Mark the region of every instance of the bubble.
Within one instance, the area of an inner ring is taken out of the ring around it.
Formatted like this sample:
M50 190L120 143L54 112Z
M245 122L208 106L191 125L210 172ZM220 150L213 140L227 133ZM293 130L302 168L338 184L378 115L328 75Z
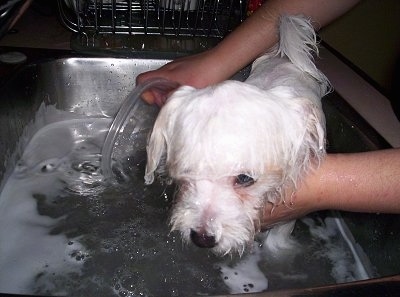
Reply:
M117 158L113 159L113 169L120 177L116 183L109 183L103 179L101 169L101 150L105 135L110 124L110 119L98 118L74 118L72 113L62 113L48 106L50 114L44 114L43 118L54 118L58 120L27 131L34 131L11 176L4 184L0 199L0 290L20 294L95 296L157 296L220 295L232 292L243 293L260 292L268 289L315 285L315 278L321 284L342 280L359 279L358 267L333 221L313 219L303 221L295 238L298 242L299 253L292 258L271 256L261 238L240 257L232 255L222 258L188 244L183 244L179 233L169 231L168 220L175 188L157 184L147 187L143 182L146 153L142 146L134 147L131 142L146 143L147 130L135 134L126 126L127 138L118 139Z

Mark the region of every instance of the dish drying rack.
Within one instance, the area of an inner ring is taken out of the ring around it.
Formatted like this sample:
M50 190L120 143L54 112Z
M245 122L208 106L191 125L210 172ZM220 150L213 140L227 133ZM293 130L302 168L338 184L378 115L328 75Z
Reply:
M120 50L127 51L163 51L172 50L176 52L194 52L203 50L215 44L244 20L246 15L247 0L58 0L60 16L65 26L76 33L71 41L71 47L80 50L90 48L100 50L108 49L114 51Z

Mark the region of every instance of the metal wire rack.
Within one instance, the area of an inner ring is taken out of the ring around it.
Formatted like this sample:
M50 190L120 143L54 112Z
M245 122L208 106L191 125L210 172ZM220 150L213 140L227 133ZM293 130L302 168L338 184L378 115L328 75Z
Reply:
M235 28L245 17L246 0L58 0L61 19L66 26L73 31L85 34L136 34L174 36L187 36L214 37L221 38Z

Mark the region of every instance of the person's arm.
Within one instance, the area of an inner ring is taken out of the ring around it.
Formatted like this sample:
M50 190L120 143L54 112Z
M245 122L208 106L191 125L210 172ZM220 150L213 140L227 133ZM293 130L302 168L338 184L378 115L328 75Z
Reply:
M264 53L278 41L277 30L277 21L280 15L286 14L295 15L301 14L311 18L317 30L342 15L356 4L358 0L271 0L266 2L255 12L230 34L226 37L215 47L199 54L178 59L154 71L147 72L138 76L137 80L138 84L149 79L159 77L175 81L183 85L189 85L200 88L220 82L230 77L241 69L249 64L256 58ZM151 97L147 99L151 102Z
M317 170L308 174L296 193L286 201L286 205L280 205L271 210L270 206L265 208L264 217L264 225L268 226L283 220L297 218L314 211L330 209L357 212L390 213L400 213L400 149L389 149L362 153L344 154L329 154Z

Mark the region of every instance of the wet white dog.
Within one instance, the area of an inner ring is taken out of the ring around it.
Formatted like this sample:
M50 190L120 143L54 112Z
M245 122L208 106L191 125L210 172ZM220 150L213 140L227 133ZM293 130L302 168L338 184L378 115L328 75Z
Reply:
M186 241L192 240L197 246L210 248L219 255L235 251L242 253L248 243L252 242L262 223L264 207L269 203L276 205L284 202L286 189L295 190L297 184L308 171L319 163L325 154L325 120L321 107L320 99L328 90L329 84L326 78L315 66L312 59L312 53L317 51L316 35L308 19L298 16L282 16L280 20L279 28L280 42L275 48L255 61L249 78L244 82L228 81L202 89L184 86L175 91L160 112L149 139L147 151L148 159L145 178L147 183L153 183L155 172L166 175L179 185L170 221L173 230L179 230Z

